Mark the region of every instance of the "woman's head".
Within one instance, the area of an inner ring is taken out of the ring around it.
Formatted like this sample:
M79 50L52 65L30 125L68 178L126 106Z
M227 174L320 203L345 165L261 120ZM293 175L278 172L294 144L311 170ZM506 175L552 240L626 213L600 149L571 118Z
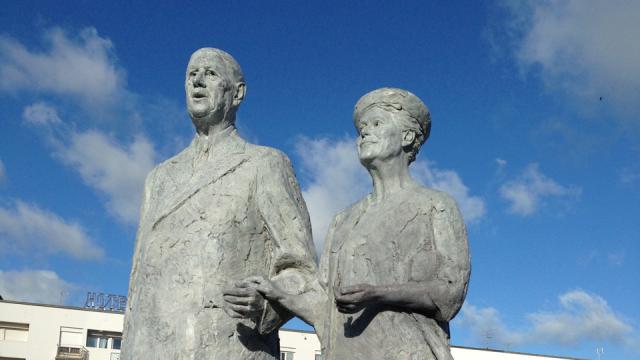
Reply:
M405 135L405 139L410 139L403 148L408 155L409 163L415 160L417 154L421 146L429 137L431 125L431 120L429 111L423 102L415 95L405 90L394 88L382 88L370 92L361 97L355 106L354 115L354 123L360 134L362 132L362 128L361 120L366 113L373 109L380 109L393 114L389 118L394 120ZM407 137L406 133L412 133L412 136Z

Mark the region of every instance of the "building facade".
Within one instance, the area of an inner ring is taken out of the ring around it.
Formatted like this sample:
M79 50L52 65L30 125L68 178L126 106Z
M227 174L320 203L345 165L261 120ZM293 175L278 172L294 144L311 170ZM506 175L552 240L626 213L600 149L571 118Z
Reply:
M102 309L50 305L0 300L0 360L119 360L124 314L118 311L109 310L106 302L100 301ZM281 360L321 360L321 346L314 332L281 329L279 333L281 354ZM558 357L452 346L452 353L455 360L550 360L554 359L579 360L574 358Z

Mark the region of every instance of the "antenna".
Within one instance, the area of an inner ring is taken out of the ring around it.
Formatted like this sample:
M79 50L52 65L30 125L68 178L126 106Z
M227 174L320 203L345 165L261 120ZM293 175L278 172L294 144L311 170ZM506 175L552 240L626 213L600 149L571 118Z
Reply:
M597 347L596 349L597 357L598 355L598 360L601 360L601 354L602 356L604 352L604 348L602 347Z
M486 329L484 334L485 346L488 350L489 349L493 339L495 338L494 329L491 327L490 327Z

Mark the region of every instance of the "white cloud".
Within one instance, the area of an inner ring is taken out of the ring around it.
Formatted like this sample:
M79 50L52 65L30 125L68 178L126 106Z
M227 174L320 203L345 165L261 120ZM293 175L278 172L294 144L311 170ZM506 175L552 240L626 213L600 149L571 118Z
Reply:
M525 339L522 335L508 328L502 319L498 310L492 307L479 308L471 304L466 303L455 321L458 324L469 329L476 340L484 342L483 346L490 347L492 341L500 345L509 346L523 343Z
M605 300L597 295L589 294L580 290L574 290L561 295L559 301L561 306L560 310L552 312L538 312L530 314L526 317L530 320L532 326L529 336L539 342L551 342L569 346L585 340L598 341L605 341L615 343L625 343L633 332L633 327L618 315L614 313Z
M39 303L56 304L63 304L65 300L74 286L60 278L55 272L44 270L4 271L0 271L0 294L6 300L22 301Z
M506 346L522 344L550 344L566 346L574 346L584 341L619 344L633 348L638 342L638 331L632 327L630 323L620 315L615 313L603 298L594 294L590 294L581 290L573 290L559 296L559 308L555 311L538 311L526 315L527 323L521 330L508 327L502 320L499 311L492 307L480 308L470 304L465 304L460 315L456 320L458 324L469 329L477 341L485 341L489 338L499 344Z
M141 135L134 138L130 144L126 145L119 144L113 139L98 131L90 131L82 133L70 133L70 144L60 146L57 155L66 163L78 171L85 183L107 196L107 209L122 222L133 224L137 223L139 214L140 198L143 190L145 177L155 164L155 155L153 144L145 137Z
M138 219L139 204L144 184L145 177L155 164L156 155L153 144L143 135L135 136L130 144L121 144L112 137L98 130L79 132L66 125L59 117L56 108L51 105L43 103L35 103L24 108L23 115L24 121L38 126L47 130L45 137L53 147L55 157L78 172L86 185L106 196L106 209L119 220L125 223L136 224Z
M22 116L25 122L36 125L57 125L62 123L62 122L55 108L45 103L41 102L38 102L24 108Z
M117 96L122 94L124 89L124 71L116 65L112 42L107 38L101 37L94 28L87 28L81 31L78 36L73 37L57 27L46 31L44 38L47 47L46 51L32 51L15 39L5 36L0 36L0 90L8 92L25 91L42 91L71 96L88 105L96 105L113 102Z
M322 254L322 245L333 217L341 210L363 197L371 189L371 180L358 159L355 147L355 142L352 138L332 139L323 138L317 139L311 139L301 136L296 145L296 152L302 160L301 174L310 180L308 185L303 188L303 196L307 204L311 219L315 243L318 250L318 254Z
M549 87L563 90L571 95L590 101L583 102L583 106L598 102L600 97L637 122L640 109L640 44L637 40L640 36L640 2L631 0L602 1L598 0L530 1L505 2L510 16L504 29L513 40L515 58L524 69L539 69L544 80Z
M486 214L485 204L482 198L470 195L468 187L463 182L458 173L453 170L441 169L437 168L433 162L427 161L416 161L412 168L412 173L425 184L429 186L444 192L450 195L456 200L465 220L472 223L481 219Z
M22 252L27 252L31 254L46 253L44 254L63 253L78 259L97 259L103 257L104 251L98 246L94 242L82 227L77 223L67 221L53 213L21 201L17 201L14 208L0 208L0 247L4 250Z
M581 189L574 186L565 187L540 172L538 163L532 163L527 166L523 172L517 179L509 181L502 185L499 190L501 197L509 202L509 212L524 216L533 215L541 206L545 199L553 197L575 198L580 195Z
M303 190L303 194L309 210L314 234L314 240L320 254L325 237L333 217L340 211L358 200L371 191L371 180L365 169L359 162L354 139L346 137L341 139L330 139L326 138L312 139L301 137L296 144L296 152L302 160L301 174L309 180ZM472 222L477 221L485 215L485 205L481 198L470 195L467 187L455 171L436 168L433 162L418 160L412 166L412 172L415 177L426 185L448 193L456 199L466 220Z

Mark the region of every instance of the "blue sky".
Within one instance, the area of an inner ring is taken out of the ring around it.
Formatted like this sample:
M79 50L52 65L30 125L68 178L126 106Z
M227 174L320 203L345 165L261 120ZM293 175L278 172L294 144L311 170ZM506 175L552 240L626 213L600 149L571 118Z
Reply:
M413 174L427 185L444 190L456 197L468 224L473 270L466 305L452 324L452 344L591 358L596 358L595 347L605 347L604 359L640 359L640 287L637 277L640 272L640 55L640 3L633 1L570 0L553 2L505 1L471 2L305 2L286 1L158 3L154 4L22 1L5 3L0 13L0 292L7 299L82 305L86 291L126 294L141 189L146 172L187 145L194 131L185 110L183 80L189 55L199 47L214 46L230 52L243 67L249 92L237 115L240 131L251 141L281 149L291 158L311 214L316 245L320 247L331 216L368 192L371 183L355 157L352 111L358 97L373 89L386 86L406 88L422 98L432 112L433 132L413 167Z

